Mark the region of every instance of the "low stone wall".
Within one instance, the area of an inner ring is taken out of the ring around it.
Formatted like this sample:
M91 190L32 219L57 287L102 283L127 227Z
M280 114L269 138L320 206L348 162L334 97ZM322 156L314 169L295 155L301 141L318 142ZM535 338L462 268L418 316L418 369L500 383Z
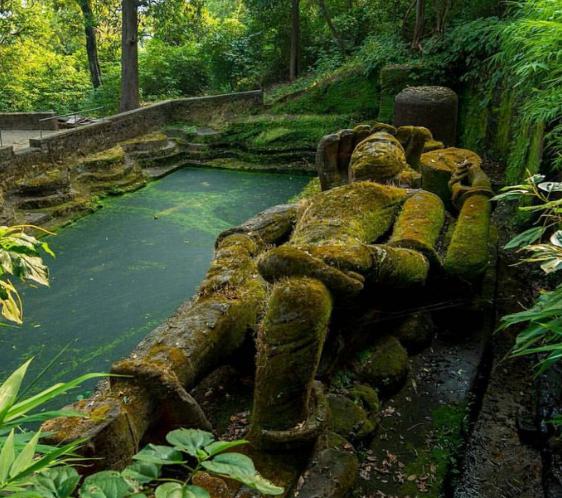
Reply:
M242 105L246 107L263 105L263 91L251 91L213 96L187 98L164 101L137 109L107 117L95 123L68 130L64 130L42 138L30 139L30 147L13 152L0 153L0 183L7 184L24 175L31 169L41 169L45 164L49 165L73 156L89 154L110 148L120 141L126 140L155 130L170 122L195 119L213 112L225 114L232 113Z
M0 113L0 129L13 130L58 130L58 125L57 120L54 119L43 121L44 119L55 116L55 111L49 111L47 112L26 112L4 113Z
M192 118L193 114L226 105L245 103L251 105L260 105L263 101L263 93L259 91L237 93L214 96L188 98L164 101L137 109L108 117L98 122L70 130L64 131L39 139L30 139L30 146L40 149L54 159L59 159L67 155L78 153L84 154L98 151L110 147L119 141L128 139L161 127L168 122L184 120Z

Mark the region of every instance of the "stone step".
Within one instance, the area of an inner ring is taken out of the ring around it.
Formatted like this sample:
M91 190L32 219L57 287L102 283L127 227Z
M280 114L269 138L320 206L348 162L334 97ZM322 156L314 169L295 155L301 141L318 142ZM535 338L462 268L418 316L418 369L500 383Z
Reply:
M53 207L36 210L31 210L23 212L23 217L26 223L32 224L38 226L48 226L51 222L60 223L61 218L69 218L73 217L78 213L94 212L94 209L90 203L86 202L82 199L76 199Z
M145 139L143 140L141 136L138 140L134 139L121 143L121 146L126 153L139 152L148 152L155 151L164 147L169 143L168 137L163 134L158 134L151 138Z
M128 152L127 156L132 159L153 159L155 158L169 155L176 151L177 151L177 144L172 141L168 141L161 147L149 150L139 150Z
M175 171L184 167L189 166L193 166L192 161L188 160L183 160L173 164L165 166L153 167L144 168L143 172L145 176L151 179L157 179L162 178Z
M169 166L186 159L186 153L182 151L176 151L166 155L156 157L144 158L139 158L138 161L139 165L144 169L146 168L159 167Z
M52 207L71 201L75 197L76 193L72 191L66 191L68 192L58 193L50 195L34 197L22 197L14 199L14 203L18 209L26 210L37 209Z
M209 167L213 168L237 170L254 171L282 173L315 173L315 168L313 164L299 162L287 163L276 163L265 161L258 163L242 161L234 158L220 158L208 160L189 157L186 160L185 165L195 167Z
M101 173L100 172L94 173L83 173L76 177L76 181L82 183L89 183L103 182L116 181L121 179L125 177L130 174L133 168L133 164L129 164L122 167L111 170L105 174L105 172Z
M109 195L117 195L123 193L130 192L138 189L145 185L146 183L144 176L133 172L132 174L118 181L104 182L97 183L91 186L90 191L100 193L105 193Z
M186 148L189 153L207 151L209 150L209 145L204 143L198 143L190 142L185 144L185 148Z
M87 158L82 161L76 166L75 171L79 173L95 172L99 171L110 170L123 163L124 159L124 155L121 151L117 151L113 154L109 154L105 156L99 155L90 158Z
M68 190L70 184L68 174L66 171L50 171L29 179L23 180L17 183L16 185L15 193L20 196L35 196L40 197L48 195L53 195L60 191Z

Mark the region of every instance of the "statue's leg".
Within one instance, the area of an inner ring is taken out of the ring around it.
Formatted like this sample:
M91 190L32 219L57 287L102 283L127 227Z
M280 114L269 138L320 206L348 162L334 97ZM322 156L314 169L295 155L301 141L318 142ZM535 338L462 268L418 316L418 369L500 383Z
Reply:
M318 280L306 278L289 278L274 285L265 317L257 337L257 362L253 409L250 435L256 444L263 447L278 447L305 442L316 437L319 429L317 417L319 394L314 388L314 382L332 311L332 299L325 285Z

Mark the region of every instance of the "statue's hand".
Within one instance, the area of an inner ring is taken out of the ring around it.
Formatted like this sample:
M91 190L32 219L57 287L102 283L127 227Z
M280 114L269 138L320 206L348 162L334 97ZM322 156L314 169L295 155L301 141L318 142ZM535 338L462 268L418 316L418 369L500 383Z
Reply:
M458 209L461 208L465 200L473 195L481 194L491 198L494 195L489 178L479 165L470 162L466 160L457 166L449 182L449 186L452 195L451 197L453 205Z

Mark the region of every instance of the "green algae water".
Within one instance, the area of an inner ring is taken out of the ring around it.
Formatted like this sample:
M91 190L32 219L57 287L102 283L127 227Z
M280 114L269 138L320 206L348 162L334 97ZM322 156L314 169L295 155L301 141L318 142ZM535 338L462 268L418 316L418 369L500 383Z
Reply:
M36 385L42 387L89 372L107 372L114 360L127 355L147 333L165 320L183 302L193 295L206 272L212 257L215 238L224 229L237 225L268 207L285 202L300 191L309 180L308 176L243 172L212 169L183 169L134 193L106 201L102 209L61 230L48 241L56 254L56 259L45 258L51 271L51 288L27 288L23 293L25 322L22 328L4 328L0 333L0 378L4 378L28 358L35 357L27 376L32 380L63 348L67 348Z

